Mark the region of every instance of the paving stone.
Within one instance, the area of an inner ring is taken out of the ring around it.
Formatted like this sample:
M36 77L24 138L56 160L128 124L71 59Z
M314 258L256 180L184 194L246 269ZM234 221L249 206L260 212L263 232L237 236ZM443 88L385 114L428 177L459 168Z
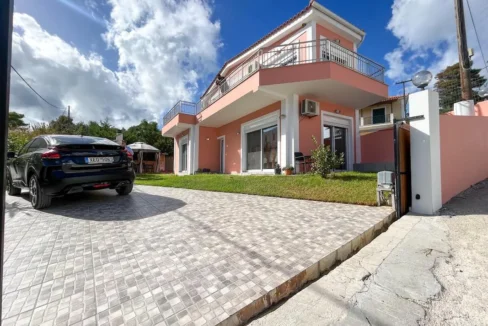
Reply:
M25 197L6 197L5 258L2 319L5 325L158 325L214 325L224 320L362 233L390 213L389 208L381 208L200 191L139 186L127 197L116 196L115 192L106 190L82 194L54 200L51 208L41 211L33 210Z

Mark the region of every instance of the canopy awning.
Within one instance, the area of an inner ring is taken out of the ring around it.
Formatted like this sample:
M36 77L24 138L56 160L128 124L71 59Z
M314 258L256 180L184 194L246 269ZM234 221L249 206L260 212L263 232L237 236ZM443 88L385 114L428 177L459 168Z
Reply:
M160 150L152 146L142 142L137 142L132 144L126 145L128 146L135 152L141 152L139 151L148 152L160 152Z

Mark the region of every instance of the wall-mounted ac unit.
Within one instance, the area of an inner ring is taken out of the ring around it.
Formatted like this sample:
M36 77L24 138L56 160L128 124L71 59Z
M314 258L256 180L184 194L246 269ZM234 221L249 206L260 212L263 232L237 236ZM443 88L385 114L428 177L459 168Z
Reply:
M302 101L301 110L301 115L308 116L317 116L319 113L319 104L318 102L306 99Z

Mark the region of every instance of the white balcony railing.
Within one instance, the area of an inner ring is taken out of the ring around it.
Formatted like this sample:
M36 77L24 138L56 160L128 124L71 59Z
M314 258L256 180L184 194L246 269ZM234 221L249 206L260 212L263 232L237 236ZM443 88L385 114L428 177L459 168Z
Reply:
M163 120L163 125L165 125L180 113L182 113L190 115L196 115L197 111L196 108L196 104L191 102L185 101L179 101L175 106L164 115Z
M391 114L366 117L361 117L360 120L360 127L374 126L377 125L392 124L394 120L394 113L389 113Z
M384 82L384 74L385 68L371 60L357 53L343 47L336 43L326 39L318 41L299 42L260 49L235 69L225 78L216 81L216 84L196 104L184 102L195 105L195 114L204 110L216 101L250 77L259 70L294 65L299 65L317 62L334 62L380 82ZM163 119L163 125L172 119L176 115L174 110L180 102L173 109L168 112Z

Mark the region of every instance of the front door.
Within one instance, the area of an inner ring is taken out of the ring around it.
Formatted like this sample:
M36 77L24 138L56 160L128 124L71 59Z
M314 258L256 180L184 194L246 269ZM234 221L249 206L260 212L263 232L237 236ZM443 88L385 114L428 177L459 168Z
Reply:
M220 154L220 173L224 173L225 171L225 140L224 138L220 138L219 140Z
M337 169L346 170L347 168L347 128L340 127L334 126L330 126L324 125L324 137L323 144L326 146L330 146L332 152L334 152L338 155L344 154L344 163Z

